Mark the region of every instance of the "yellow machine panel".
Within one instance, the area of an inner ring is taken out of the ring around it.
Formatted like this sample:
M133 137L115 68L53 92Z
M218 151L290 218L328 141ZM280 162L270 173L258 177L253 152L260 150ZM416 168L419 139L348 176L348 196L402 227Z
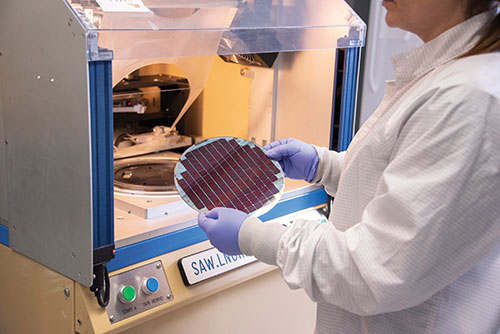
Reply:
M4 245L0 245L0 263L2 263L2 270L0 274L0 294L2 298L0 305L0 333L5 334L40 333L73 333L75 289L75 282L48 268L12 250Z

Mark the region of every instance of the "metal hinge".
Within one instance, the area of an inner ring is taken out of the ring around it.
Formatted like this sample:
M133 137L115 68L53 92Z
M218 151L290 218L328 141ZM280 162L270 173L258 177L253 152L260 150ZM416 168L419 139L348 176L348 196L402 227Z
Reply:
M87 40L88 46L87 53L87 57L89 61L93 61L112 60L113 58L113 51L108 49L99 47L98 44L98 36L99 38L98 32L94 31L87 32Z

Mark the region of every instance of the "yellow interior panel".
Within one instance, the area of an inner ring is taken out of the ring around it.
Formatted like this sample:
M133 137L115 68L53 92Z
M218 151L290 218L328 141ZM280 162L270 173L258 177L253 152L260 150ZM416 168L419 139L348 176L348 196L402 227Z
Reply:
M245 66L225 62L219 57L215 57L205 88L186 115L186 131L192 134L199 135L205 138L220 136L231 136L248 139L248 129L250 90L251 79L242 75L241 71Z

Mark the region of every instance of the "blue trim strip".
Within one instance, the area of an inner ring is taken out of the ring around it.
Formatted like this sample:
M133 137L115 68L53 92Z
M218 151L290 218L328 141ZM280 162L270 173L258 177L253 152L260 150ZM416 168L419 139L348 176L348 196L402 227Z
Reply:
M342 106L340 122L339 144L338 151L343 151L347 149L352 139L354 120L354 114L358 73L358 58L360 50L359 48L348 48L345 55L344 72L342 99Z
M263 215L259 217L262 221L266 221L277 218L284 215L311 207L326 203L327 199L327 194L323 189L320 189L301 195L283 200L278 203L273 209Z
M0 243L5 245L8 246L9 246L9 229L6 227L2 225L0 225Z
M181 230L163 235L119 248L116 249L115 258L106 264L109 272L164 254L170 252L207 240L206 234L197 226L193 226Z
M114 205L113 200L114 196L113 191L113 133L112 98L112 81L111 70L112 66L111 61L94 61L89 63L90 112L91 129L92 165L92 192L93 224L93 245L94 249L105 246L114 244Z
M174 232L170 233L116 249L115 258L107 263L107 267L110 272L170 252L207 240L205 233L197 225ZM327 200L327 195L323 188L306 194L281 201L270 211L259 218L265 221L307 208L325 203Z

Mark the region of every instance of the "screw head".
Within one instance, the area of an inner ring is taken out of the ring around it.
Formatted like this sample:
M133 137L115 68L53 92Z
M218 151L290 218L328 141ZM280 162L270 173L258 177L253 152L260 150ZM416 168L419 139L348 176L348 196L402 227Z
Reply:
M109 315L109 320L110 322L114 322L115 320L114 316L112 314L110 317Z
M81 326L82 324L82 320L81 319L77 319L77 323Z
M172 295L171 294L167 294L166 298L167 296L167 299L171 299L172 297Z
M162 267L161 264L162 263L157 263L156 266L157 269L160 269Z
M66 288L65 287L64 292L65 296L69 297L70 295L70 289Z

